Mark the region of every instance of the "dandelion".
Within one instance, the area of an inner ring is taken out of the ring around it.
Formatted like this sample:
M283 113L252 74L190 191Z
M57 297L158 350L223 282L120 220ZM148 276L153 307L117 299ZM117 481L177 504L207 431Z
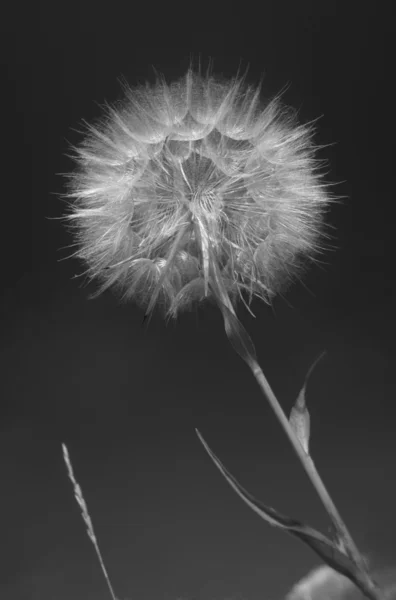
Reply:
M181 80L169 85L160 76L152 86L125 87L125 99L114 106L107 105L102 119L96 125L88 125L85 139L73 152L78 167L71 177L68 195L70 211L65 217L75 235L77 250L75 254L85 262L87 278L99 280L100 286L94 297L110 287L116 289L123 300L135 300L149 316L157 305L169 318L205 299L213 300L221 310L227 335L234 348L248 365L261 388L329 515L335 532L333 540L259 502L241 486L222 465L197 431L200 440L222 474L247 505L265 519L309 545L333 569L345 576L371 600L378 600L383 597L316 469L309 450L310 418L305 397L305 383L289 420L285 414L257 361L253 343L237 317L235 309L239 299L249 308L254 296L268 303L302 273L323 249L325 212L332 199L320 172L313 126L299 124L293 111L284 107L278 96L266 105L260 102L260 88L247 85L243 76L224 81L208 73L204 76L190 69ZM325 568L304 587L296 588L294 596L323 584L330 587L346 582Z
M278 96L264 107L260 101L260 89L245 84L245 77L236 77L229 81L195 73L190 69L182 79L168 86L160 76L155 85L140 86L133 90L125 85L125 99L113 107L106 105L104 117L96 126L89 125L85 139L73 153L78 168L71 176L69 192L71 211L66 217L75 235L78 256L87 264L87 277L101 282L95 297L108 288L116 289L122 300L134 300L150 313L157 304L170 317L206 298L227 298L233 307L240 297L248 307L255 295L268 303L300 275L309 261L315 260L323 238L323 216L330 199L318 169L312 125L299 125L293 112L282 105Z

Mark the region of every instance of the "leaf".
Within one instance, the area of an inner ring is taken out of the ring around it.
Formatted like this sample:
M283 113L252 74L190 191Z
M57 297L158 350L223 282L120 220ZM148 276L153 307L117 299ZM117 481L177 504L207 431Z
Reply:
M310 423L310 415L308 410L305 404L303 409L300 408L298 403L299 401L299 397L291 410L289 420L290 424L300 443L307 454L309 454Z
M302 387L295 403L291 411L289 419L290 424L299 441L307 454L309 454L310 424L310 415L306 405L306 389L309 378L315 367L324 355L326 352L324 351L314 362L310 368L306 376Z
M301 389L296 401L295 406L298 406L302 411L306 406L306 402L305 397L307 384L310 377L314 369L318 363L323 357L326 353L326 351L323 351L311 366L305 378L304 383Z
M221 303L220 308L223 315L226 334L233 348L245 362L251 365L257 362L255 347L248 333L239 320L224 303Z
M221 276L218 272L218 268L216 262L212 260L214 276L214 283L212 283L214 290L214 296L223 316L226 334L233 348L242 359L252 368L257 362L255 347L249 335L235 314L232 304L222 281Z
M360 574L357 567L347 555L340 551L333 542L321 533L297 520L283 515L273 508L265 505L244 489L234 477L225 467L209 447L198 430L196 428L196 433L208 454L222 474L234 490L250 508L271 525L281 528L286 532L295 537L310 547L324 562L337 571L347 577L358 586L361 579Z

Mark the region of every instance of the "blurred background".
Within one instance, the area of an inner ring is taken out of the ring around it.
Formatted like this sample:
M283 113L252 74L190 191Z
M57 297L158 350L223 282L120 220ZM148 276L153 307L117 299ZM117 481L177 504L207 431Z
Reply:
M303 123L319 117L316 141L327 146L320 155L329 162L327 179L344 201L332 207L328 219L333 228L335 249L271 308L254 302L255 320L241 305L240 316L255 344L261 365L286 412L290 410L311 364L324 349L327 353L312 375L307 394L311 418L311 448L315 461L358 545L377 566L396 565L395 474L396 462L394 348L390 341L395 275L389 251L391 211L394 190L392 60L393 21L378 7L327 1L260 3L256 6L140 5L130 2L40 2L4 7L1 25L2 103L1 343L0 414L1 530L0 595L8 600L106 600L109 596L62 462L61 443L66 443L90 511L105 562L119 599L168 600L279 599L319 561L309 549L263 522L237 497L213 465L195 435L195 427L241 484L264 502L325 532L329 522L305 475L247 367L233 351L226 338L220 316L209 304L169 325L155 316L147 328L142 326L143 313L132 305L121 306L110 291L94 301L87 298L96 286L85 287L75 277L84 267L69 256L72 240L58 219L65 209L58 195L65 191L65 174L74 167L66 152L79 141L82 118L89 122L101 115L101 104L121 98L120 77L125 77L131 85L155 80L154 68L170 80L183 76L192 59L206 68L211 57L214 71L229 77L248 67L248 83L257 83L263 74L263 100L286 88L283 100L296 108Z

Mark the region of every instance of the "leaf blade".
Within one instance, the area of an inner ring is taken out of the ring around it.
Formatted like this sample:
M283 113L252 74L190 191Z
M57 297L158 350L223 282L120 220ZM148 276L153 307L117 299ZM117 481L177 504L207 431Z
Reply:
M284 515L271 507L265 505L246 490L226 468L210 448L197 428L196 430L197 436L212 460L227 481L234 490L250 508L271 525L281 528L286 532L295 537L310 547L325 563L358 585L361 580L360 574L357 567L348 556L341 551L334 543L320 532L307 525L297 520Z

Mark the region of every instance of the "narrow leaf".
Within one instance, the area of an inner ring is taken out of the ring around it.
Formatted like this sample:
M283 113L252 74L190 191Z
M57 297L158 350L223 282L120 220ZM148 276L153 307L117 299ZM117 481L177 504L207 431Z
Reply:
M289 421L299 441L307 454L309 454L310 424L310 415L306 403L306 389L309 378L315 367L324 355L326 352L324 351L314 362L310 368L306 376L302 387L295 403L291 411Z
M307 454L309 454L310 423L310 415L308 410L305 405L302 410L300 407L297 400L291 411L289 419L290 424L300 443Z
M233 348L245 362L249 365L257 361L255 347L248 333L239 320L223 302L220 306L223 316L225 329L227 336Z
M360 580L360 575L356 566L347 555L340 551L334 543L320 532L310 527L295 519L286 516L271 507L265 505L254 497L245 489L241 486L231 473L229 473L222 463L209 447L198 430L196 428L196 432L205 449L214 463L231 486L247 505L263 519L271 525L278 527L306 544L325 562L334 569L347 577L357 585Z
M326 353L326 351L323 351L311 366L305 378L304 383L297 398L295 405L301 410L304 410L306 407L306 390L309 379L313 371L318 363L323 357Z
M257 362L255 347L249 335L235 314L233 307L223 283L215 261L213 261L214 281L214 296L223 316L226 334L233 348L242 359L250 366Z

